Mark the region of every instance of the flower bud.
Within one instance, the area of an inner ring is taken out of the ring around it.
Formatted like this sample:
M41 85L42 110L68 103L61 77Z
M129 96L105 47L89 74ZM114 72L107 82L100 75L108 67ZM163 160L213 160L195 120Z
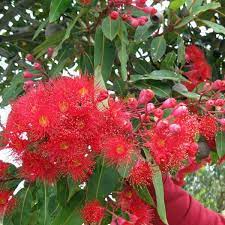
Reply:
M154 111L155 107L153 103L148 103L146 107L146 113L149 114Z
M225 100L223 99L216 99L215 102L215 106L223 106L225 104Z
M181 126L178 124L171 124L169 127L170 132L173 134L177 134L181 132Z
M224 126L225 126L225 118L220 119L218 120L221 125Z
M160 119L162 118L164 113L162 109L158 108L154 110L154 116Z
M156 128L158 131L163 131L161 130L165 129L169 127L169 121L165 119L163 120L161 120L157 123Z
M139 25L142 26L146 24L147 21L148 23L148 18L144 16L138 18L139 22Z
M176 116L180 117L178 116L183 116L188 114L188 110L187 106L183 105L178 106L177 109L176 107L172 113L173 116L178 117Z
M140 93L139 98L138 100L139 104L146 104L152 100L154 96L154 92L152 90L148 89L143 89Z
M34 62L34 69L37 70L42 70L42 68L41 64L36 62L35 64Z
M176 105L177 104L176 99L172 98L169 98L163 102L162 107L163 108L174 108Z
M30 62L33 62L34 60L34 58L32 54L27 54L26 56L26 60Z
M215 105L215 101L211 99L207 101L206 104L206 109L209 110Z
M135 27L135 28L139 26L139 20L135 18L131 18L130 22L131 24L131 26Z
M119 12L115 11L112 11L110 14L110 18L113 20L117 20L119 16Z
M143 9L143 13L144 11L147 15L148 14L152 16L156 14L157 13L157 9L153 7L144 7Z
M47 53L47 57L50 58L51 58L54 52L54 49L52 48L48 48Z
M23 72L23 76L25 79L28 78L33 78L33 75L35 74L33 74L27 70Z

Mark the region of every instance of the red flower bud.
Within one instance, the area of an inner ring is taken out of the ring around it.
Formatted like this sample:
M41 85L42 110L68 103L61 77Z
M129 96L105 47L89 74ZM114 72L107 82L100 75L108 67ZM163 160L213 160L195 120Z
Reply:
M225 104L225 100L223 99L216 99L215 101L215 105L218 106L223 106Z
M51 58L54 52L54 49L52 48L48 48L47 53L47 57L50 58Z
M130 22L131 24L131 26L135 27L135 28L139 26L139 20L135 18L131 18Z
M172 98L169 98L163 102L162 107L163 108L174 108L176 105L177 104L176 99Z
M163 120L161 120L157 123L156 128L158 131L162 131L164 129L168 128L169 124L169 121L165 119Z
M215 105L215 101L213 100L209 100L206 102L206 106L207 110L209 110Z
M110 14L110 18L113 20L117 20L119 16L119 12L115 11L112 11Z
M188 114L188 110L187 106L183 105L182 105L180 106L179 106L175 109L174 110L172 114L172 115L176 117L176 116L180 117L179 116L187 115Z
M32 54L27 54L26 56L26 60L30 62L33 62L34 60L34 58Z
M23 72L23 76L25 79L28 78L32 78L34 74L33 74L27 70Z
M148 18L144 16L138 18L139 22L140 27L141 26L145 25L148 20Z
M146 110L148 114L154 111L155 107L153 103L148 103L146 107Z
M140 93L138 100L139 104L146 104L152 100L154 96L155 95L153 91L149 89L143 89Z
M224 126L225 126L225 118L220 119L218 120L221 125Z
M34 63L34 69L37 70L42 70L42 67L40 63Z
M160 119L162 118L164 113L162 109L158 108L154 110L154 116Z
M171 124L169 127L169 129L172 134L176 134L181 132L181 126L178 124Z
M153 7L144 7L143 9L143 13L144 11L147 15L148 14L152 16L156 14L157 13L157 9Z

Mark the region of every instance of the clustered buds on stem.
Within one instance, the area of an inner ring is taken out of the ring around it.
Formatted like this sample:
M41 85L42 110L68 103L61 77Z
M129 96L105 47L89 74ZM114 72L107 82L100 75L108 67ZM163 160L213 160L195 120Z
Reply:
M149 7L146 6L146 0L138 0L134 1L130 0L110 0L109 3L110 8L112 9L109 15L112 20L117 20L120 16L122 19L123 20L129 22L133 27L144 26L148 21L148 16L153 16L157 13L157 9L151 6ZM125 9L126 7L127 6L131 6L145 13L146 15L147 16L134 17L132 16L130 11Z

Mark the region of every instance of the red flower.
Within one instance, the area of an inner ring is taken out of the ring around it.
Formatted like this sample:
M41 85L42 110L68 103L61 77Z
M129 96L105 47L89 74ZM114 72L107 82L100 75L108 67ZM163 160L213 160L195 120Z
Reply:
M215 147L215 136L218 129L217 128L217 122L215 118L208 115L200 117L199 118L199 127L200 135L202 135L204 137L211 148Z
M137 185L149 185L151 183L152 179L152 169L150 165L147 162L143 161L138 161L135 166L131 170L129 178L132 184Z
M168 170L174 167L180 166L182 163L188 156L193 157L193 151L190 152L189 150L195 142L195 137L198 132L198 122L196 118L192 116L186 115L188 116L181 116L173 120L173 124L179 125L179 132L175 132L171 131L170 126L162 126L161 130L156 127L152 129L152 132L147 134L150 139L146 144L147 147L149 147L151 153L158 165L164 170Z
M104 140L103 147L103 154L108 161L110 163L115 165L124 164L130 161L131 157L131 153L132 154L134 150L134 146L125 139L125 137L121 136L117 136L113 137L109 137Z
M74 154L74 156L70 157L67 158L69 159L64 161L66 166L66 171L71 175L74 180L74 181L78 181L82 182L87 180L92 173L93 172L94 162L90 157L90 156L82 154Z
M129 224L140 225L147 225L145 224L151 225L154 217L153 209L147 204L141 200L131 187L127 187L119 194L118 199L118 203L121 208L123 211L128 213L130 217L130 221L127 224L131 223Z
M99 200L93 200L93 201L86 203L81 213L83 218L85 222L89 224L92 223L96 223L100 222L103 218L104 216L105 210L98 201Z
M37 179L42 180L40 181L54 182L58 174L57 168L56 168L54 164L51 163L45 158L39 154L35 153L27 152L22 156L23 164L21 170L21 175L26 179L32 182L36 180Z
M207 62L204 54L198 47L194 45L189 45L191 46L186 47L186 62L190 64L189 67L189 71L184 73L184 74L189 80L189 82L186 82L184 83L188 90L192 91L198 84L202 82L210 79L212 75L212 70L210 66Z
M202 50L195 45L190 45L186 47L185 52L186 55L185 56L187 62L195 62L199 60L204 60L205 58L205 56Z
M12 196L12 192L11 192L7 190L1 190L0 193L0 216L4 216L3 215L8 213L15 207L16 201L14 197Z

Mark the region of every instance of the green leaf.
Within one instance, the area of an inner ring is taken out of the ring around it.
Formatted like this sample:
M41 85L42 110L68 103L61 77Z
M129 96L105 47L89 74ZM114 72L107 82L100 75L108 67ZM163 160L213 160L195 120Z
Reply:
M151 82L150 84L150 88L153 90L156 95L156 96L164 98L172 97L171 96L172 91L170 85L166 83L158 82Z
M172 52L167 53L160 66L160 70L161 69L171 70L174 69L175 63L177 56L175 52L174 51L170 51Z
M190 22L194 20L195 16L194 15L190 15L188 16L183 19L182 20L176 27L175 25L175 29L178 29L183 27Z
M2 102L0 103L0 107L3 107L7 105L13 100L20 94L23 92L23 86L24 80L21 73L20 74L14 75L14 76L9 86L4 89L2 93Z
M217 151L219 158L221 158L225 156L225 132L223 131L219 131L218 133L217 131L216 138L216 143Z
M62 177L57 183L57 199L61 206L66 206L69 195L69 188L67 180L67 177Z
M50 76L56 76L60 74L63 70L65 66L69 59L69 56L71 52L69 48L66 48L62 50L62 53L61 51L58 59L57 57L58 64L53 65L53 66L50 72L49 73Z
M144 41L148 39L151 35L157 28L157 26L153 26L153 23L150 21L148 22L143 26L138 26L135 32L134 39L136 41Z
M175 11L179 9L185 2L185 0L175 0L171 1L171 2L169 6L169 8Z
M127 83L122 80L117 78L117 80L116 78L113 82L113 87L114 87L113 89L116 93L116 95L125 97L128 93L128 90Z
M107 82L111 74L112 68L116 54L116 49L113 42L111 42L104 37L103 33L100 28L98 28L95 34L94 56L94 64L95 70L98 66L99 67L98 71L100 72L102 77L103 77L104 82Z
M124 82L125 81L127 80L127 64L129 57L127 51L127 42L128 38L127 35L127 31L126 26L122 23L119 30L119 35L121 43L120 44L118 53L118 57L120 61L121 67L121 76Z
M212 3L208 3L202 6L198 6L194 8L193 7L192 14L196 16L197 15L201 13L206 12L206 11L219 8L221 5L219 2L210 2Z
M177 42L178 49L177 52L177 62L182 65L186 64L185 63L185 47L183 39L180 37L178 37Z
M55 21L59 18L61 14L65 12L66 9L70 6L71 2L71 0L52 0L51 3L49 15L49 22L51 23Z
M87 196L88 199L94 199L96 198L101 200L103 199L113 191L114 191L119 181L120 176L119 175L115 168L105 166L104 163L104 159L102 165L97 168L96 169L94 173L90 178L87 185L88 185L88 189Z
M225 35L225 27L219 24L209 21L205 20L201 20L201 22L202 22L206 25L214 30L214 32L219 33L221 33Z
M175 91L182 95L190 99L194 99L198 100L200 97L200 95L196 93L192 92L184 91L177 91L179 90Z
M44 30L44 28L47 24L49 21L47 18L46 20L41 23L35 32L33 37L32 40L35 40L38 36L42 30L43 28Z
M118 34L120 25L120 21L119 19L117 20L113 20L108 16L103 20L102 25L102 29L103 33L105 36L107 38L112 41L116 36Z
M126 44L123 42L121 42L121 46L119 50L118 55L121 65L121 76L124 81L128 80L127 79L127 67L128 57L129 59L127 52Z
M154 207L156 207L155 204L155 203L149 192L148 188L145 186L136 186L134 187L136 191L140 198L148 204Z
M153 178L153 183L155 191L157 204L157 211L160 218L164 223L168 225L168 221L167 220L165 204L164 199L164 190L162 176L161 172L159 168L156 169L158 170L154 173Z
M29 219L31 211L32 196L31 193L31 185L29 185L29 186L23 189L18 193L21 205L20 204L20 208L18 212L18 215L15 214L15 218L12 218L16 220L17 220L17 224L22 225L28 225L29 221Z
M52 225L74 225L74 224L78 225L82 225L83 222L82 221L78 213L83 204L85 197L85 191L81 190L80 191L74 194L69 201L65 207L63 207L63 208L54 219L52 223L49 224Z
M135 72L139 73L140 74L146 74L151 73L154 68L153 67L151 63L144 60L138 59L136 59L136 60L132 62L132 63L134 67Z
M175 28L176 29L178 29L184 26L190 22L195 19L195 17L204 12L210 10L219 8L221 6L220 3L216 2L210 2L212 3L208 3L202 6L200 5L198 5L192 9L192 13L188 16L183 19L182 20Z
M69 39L70 35L71 32L73 28L79 19L80 18L84 15L83 14L87 12L87 9L85 8L81 10L79 14L75 16L75 17L69 24L66 30L66 32L64 32L64 36L61 40L61 41L55 50L57 52L61 49L64 42L68 39Z
M157 62L165 53L166 51L166 41L163 36L159 36L161 37L157 37L152 40L151 45L151 55L153 62Z
M174 72L167 70L155 70L149 74L137 75L131 75L130 80L134 82L136 81L143 80L170 80L177 81L186 80L183 76Z

